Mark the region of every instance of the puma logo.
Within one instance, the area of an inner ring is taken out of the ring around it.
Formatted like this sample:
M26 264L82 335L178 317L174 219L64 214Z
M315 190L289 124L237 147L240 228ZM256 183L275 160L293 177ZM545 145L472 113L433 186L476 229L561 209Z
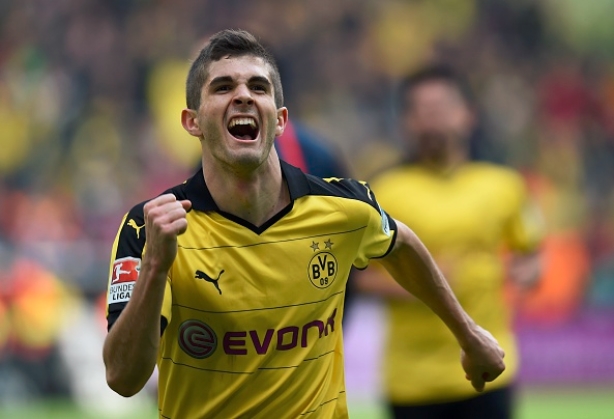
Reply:
M129 226L133 227L136 231L136 236L138 240L140 235L140 230L146 225L144 224L140 226L137 225L135 220L134 219L130 219L127 224Z
M212 278L205 273L199 270L197 270L195 274L195 278L198 279L202 279L213 284L218 291L221 296L222 292L219 286L219 280L221 276L225 271L223 270L222 269L216 278Z

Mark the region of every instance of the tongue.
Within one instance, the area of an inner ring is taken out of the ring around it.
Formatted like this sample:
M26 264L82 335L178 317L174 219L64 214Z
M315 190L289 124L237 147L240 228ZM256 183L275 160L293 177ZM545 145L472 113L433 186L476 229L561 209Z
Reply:
M240 135L235 135L235 138L237 138L241 140L247 141L251 141L254 139L249 135L244 135L238 136Z

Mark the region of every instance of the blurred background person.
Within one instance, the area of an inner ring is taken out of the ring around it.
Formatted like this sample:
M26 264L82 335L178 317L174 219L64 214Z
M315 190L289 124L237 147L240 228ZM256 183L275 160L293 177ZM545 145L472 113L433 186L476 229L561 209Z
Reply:
M386 207L392 216L401 220L422 237L463 306L470 315L487 325L506 352L506 369L499 381L487 386L485 392L478 395L463 377L454 375L458 354L453 337L439 320L427 312L426 306L395 284L380 266L361 271L356 279L360 290L382 296L385 300L389 321L384 353L384 396L395 419L511 418L514 380L518 369L518 358L509 307L505 300L504 287L506 276L524 287L533 287L540 276L539 247L544 231L540 214L529 198L523 178L512 169L490 163L473 161L470 154L470 140L475 130L477 116L467 86L450 67L436 66L422 69L404 79L399 89L401 107L399 117L412 157L408 162L381 173L370 184L381 205ZM512 253L507 267L503 254L506 250Z

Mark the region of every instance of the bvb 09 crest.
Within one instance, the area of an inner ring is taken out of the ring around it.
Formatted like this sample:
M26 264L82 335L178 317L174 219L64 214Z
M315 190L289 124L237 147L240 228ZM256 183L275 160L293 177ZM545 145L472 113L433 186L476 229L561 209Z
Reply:
M308 268L308 276L313 285L319 288L327 288L333 283L337 275L338 269L338 264L334 254L324 251L315 254L310 260Z

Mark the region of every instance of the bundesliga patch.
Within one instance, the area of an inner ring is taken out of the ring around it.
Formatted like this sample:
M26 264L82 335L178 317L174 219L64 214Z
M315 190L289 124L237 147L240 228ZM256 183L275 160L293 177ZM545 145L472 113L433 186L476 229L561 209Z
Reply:
M111 281L107 301L109 305L112 304L125 302L129 301L135 283L138 278L140 270L141 259L132 257L123 257L125 258L116 259L113 265L113 269L111 273Z

